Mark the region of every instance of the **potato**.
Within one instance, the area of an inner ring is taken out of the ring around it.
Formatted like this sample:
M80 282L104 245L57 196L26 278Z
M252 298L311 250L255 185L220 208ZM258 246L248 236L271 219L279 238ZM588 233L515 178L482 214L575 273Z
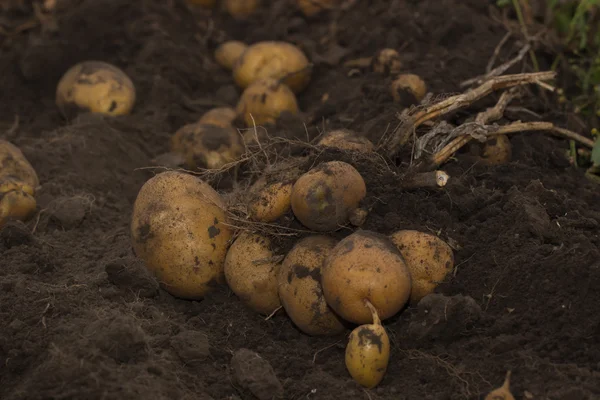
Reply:
M134 252L157 278L162 287L174 296L187 299L201 299L218 285L225 282L223 269L226 255L233 232L230 227L222 198L209 184L189 174L175 171L168 171L156 175L147 181L140 190L134 204L131 225L131 235Z
M236 129L232 127L223 127L211 124L198 123L186 124L174 134L171 139L171 149L173 153L181 154L185 161L185 166L190 169L203 168L214 169L218 169L229 163L236 161L243 155L245 150L240 135Z
M361 201L366 195L366 185L360 173L351 165L340 161L329 161L321 164L302 175L295 183L292 189L291 205L293 213L303 225L315 231L334 231L347 224L351 213L358 208Z
M243 89L247 88L250 84L260 79L269 78L283 81L294 93L298 93L305 89L309 82L311 73L309 61L303 52L296 46L290 43L279 41L262 41L249 46L235 64L233 70L233 76L236 83Z
M381 50L376 53L371 62L371 65L374 72L381 74L397 74L401 71L403 64L399 54L396 50L387 48Z
M259 0L224 0L225 8L230 15L235 18L240 19L244 19L252 15L257 10L260 5L261 1Z
M10 179L28 186L34 190L39 186L39 180L36 171L19 148L8 141L0 139L0 185L5 179L12 178Z
M414 230L401 230L392 234L390 238L402 255L410 271L412 280L412 287L410 299L411 303L416 304L424 297L433 292L437 285L444 280L454 267L454 257L453 252L449 245L436 236L426 233Z
M330 10L340 5L343 2L340 0L297 0L296 2L298 7L305 16L311 17L316 15L321 12L326 10Z
M285 258L279 271L278 278L279 295L283 306L286 312L297 327L306 334L317 336L335 335L344 331L345 327L340 317L335 314L325 301L321 285L321 268L326 257L337 241L329 236L313 235L298 241Z
M70 118L82 110L112 116L125 115L131 112L136 100L136 92L133 82L122 70L113 65L99 61L86 61L75 65L68 70L59 81L56 92L56 103L63 116Z
M493 390L487 394L484 400L516 400L512 393L510 389L511 370L507 370L503 384L499 387Z
M374 151L374 144L365 137L356 135L354 132L343 129L338 129L327 133L321 138L317 144L319 146L334 148L341 150L365 152L365 153Z
M401 74L392 82L391 89L391 93L395 102L407 107L411 105L418 104L423 100L427 92L426 84L418 75L412 74Z
M236 296L251 309L261 314L270 314L281 306L278 293L277 282L277 276L280 266L273 254L271 247L271 241L266 237L252 233L244 232L232 244L226 256L224 270L227 283Z
M242 116L247 127L269 123L275 123L283 111L293 114L298 114L299 110L296 97L287 85L275 79L268 78L256 81L246 88L241 96L236 109L238 114Z
M411 276L408 268L400 253L388 237L368 230L359 230L343 239L332 249L323 266L322 273L322 286L326 301L333 310L345 320L358 324L364 324L372 321L372 315L369 308L365 306L365 300L369 301L376 309L380 318L386 319L398 313L408 301L411 293Z
M218 64L224 68L228 70L232 70L234 65L248 47L246 44L240 41L231 40L223 43L217 47L215 51L214 56Z
M250 200L248 204L248 212L251 220L266 223L273 222L285 215L291 208L291 195L293 182L276 182L265 186L253 193L251 193Z
M236 111L230 107L218 107L210 110L205 113L198 121L198 123L203 124L210 124L225 128L231 127L234 120L236 119L237 115Z
M512 147L509 138L505 135L495 135L488 140L483 146L481 160L488 165L499 165L508 163L512 156Z
M390 349L390 343L389 338L385 329L382 325L379 317L374 307L370 302L366 301L365 304L368 307L372 314L373 323L362 325L356 328L351 332L345 353L345 362L347 369L354 380L366 388L372 388L378 385L385 375L389 363Z

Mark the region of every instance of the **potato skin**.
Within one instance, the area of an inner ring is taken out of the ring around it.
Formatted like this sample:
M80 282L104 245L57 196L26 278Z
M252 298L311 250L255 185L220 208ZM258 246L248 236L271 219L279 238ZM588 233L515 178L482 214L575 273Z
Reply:
M75 65L68 70L59 81L56 92L56 103L63 116L70 119L82 110L110 116L126 115L131 112L136 100L136 92L133 82L122 70L111 64L99 61L86 61Z
M308 335L317 336L327 336L336 335L346 330L343 322L326 303L321 285L321 269L324 261L330 251L336 245L337 241L331 237L319 235L313 235L300 240L285 257L278 275L279 295L283 306L290 318L298 328Z
M418 104L423 100L427 92L427 88L425 83L418 75L412 74L401 74L392 82L391 89L391 93L395 102L407 107L411 105Z
M232 17L239 19L244 19L249 17L255 13L261 2L260 0L224 0L225 8Z
M296 2L298 7L305 16L310 17L314 16L326 10L330 10L341 4L341 0L297 0Z
M388 335L383 326L379 324L365 324L354 329L350 334L345 353L345 363L348 370L353 379L366 388L373 388L379 384L385 375L388 366L390 353L390 344Z
M414 230L401 230L394 233L390 236L391 240L401 253L411 273L412 283L410 302L414 304L418 303L423 297L433 292L437 285L444 280L454 267L454 255L452 250L448 244L436 236L427 233Z
M232 70L235 64L248 47L246 44L240 41L231 40L223 43L216 48L214 55L215 59L219 65L228 70Z
M360 173L349 164L339 161L324 162L304 174L295 182L292 191L291 203L294 214L301 223L312 230L321 232L337 230L348 223L350 213L357 208L366 194L366 185Z
M388 237L371 231L359 230L343 239L331 251L324 264L322 272L322 284L325 297L327 302L333 310L345 320L358 324L371 323L372 315L370 311L365 305L365 300L371 302L382 320L391 317L401 310L408 300L411 292L411 278L409 270L400 253Z
M275 123L281 113L286 112L293 114L297 114L299 109L296 97L289 87L275 79L268 78L255 81L246 88L242 94L236 108L237 113L242 116L247 127L253 127L257 125L269 123Z
M371 63L373 71L380 74L398 74L402 69L403 64L400 57L399 53L394 49L389 48L385 48L377 52L373 58Z
M11 179L27 185L34 190L39 186L39 181L37 173L19 148L10 142L0 139L0 185L4 179Z
M293 184L292 182L277 182L267 185L251 195L251 198L248 204L248 212L251 220L267 223L273 222L285 215L291 208L291 195Z
M217 285L224 283L223 269L225 258L233 232L227 223L228 219L225 210L225 205L220 196L210 185L189 174L173 171L168 171L156 175L147 181L140 190L134 204L131 225L132 244L135 254L144 261L146 266L157 278L163 288L174 296L187 299L201 299Z
M234 65L233 72L233 76L237 85L243 89L247 88L250 84L260 79L271 78L277 80L284 78L283 82L296 94L305 89L309 82L311 73L309 66L309 60L301 50L295 45L281 41L263 41L250 45Z
M320 139L317 145L326 147L335 148L341 150L366 152L371 152L375 149L373 143L363 136L359 136L351 131L343 129L337 129L339 130L334 130L327 133Z
M229 107L218 107L210 110L203 114L201 118L198 121L198 123L203 124L210 124L225 128L231 127L233 122L237 116L236 112L233 108Z
M496 135L492 137L484 144L481 158L484 163L488 165L501 165L509 162L512 156L512 148L510 140L506 135Z
M232 244L226 256L224 269L226 281L230 288L250 309L263 314L270 314L281 305L279 298L277 286L277 274L281 265L272 261L271 241L266 237L254 233L243 232Z

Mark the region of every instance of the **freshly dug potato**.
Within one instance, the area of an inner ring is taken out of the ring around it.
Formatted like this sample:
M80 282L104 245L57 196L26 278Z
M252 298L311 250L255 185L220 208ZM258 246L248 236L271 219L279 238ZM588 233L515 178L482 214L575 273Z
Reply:
M418 75L412 74L401 74L392 82L391 89L391 93L395 102L407 107L411 105L418 104L423 100L427 92L427 88L425 83Z
M347 369L354 380L366 388L373 388L379 384L385 375L389 363L390 349L390 343L389 338L385 329L382 325L376 310L370 302L366 300L365 305L371 312L373 321L371 324L365 324L358 327L353 330L350 335L345 354L345 362Z
M296 2L298 7L305 16L311 17L316 15L323 11L332 9L341 4L343 0L297 0Z
M169 171L155 175L142 186L134 203L131 226L132 245L136 255L157 278L162 287L174 296L187 299L201 299L217 285L224 283L223 267L226 255L233 232L229 225L224 203L219 194L207 183L189 174L175 171Z
M412 280L412 287L410 299L411 303L416 304L424 297L433 292L437 285L444 280L454 267L454 255L452 250L448 244L436 236L426 233L414 230L401 230L392 234L390 238L402 255L410 271Z
M350 151L371 152L374 150L374 144L365 137L356 135L354 132L344 129L338 129L327 133L320 139L317 145L327 147Z
M311 74L309 61L303 52L296 46L290 43L279 41L264 41L250 45L237 61L234 66L233 71L233 76L236 83L243 89L247 88L250 84L260 79L269 78L283 81L294 93L298 93L304 89L309 84Z
M181 154L185 160L185 166L190 169L203 168L214 169L218 169L229 163L233 162L239 159L244 152L244 147L237 129L233 128L232 126L224 127L211 124L199 123L193 123L184 126L177 131L171 138L171 149L173 153Z
M228 70L232 70L236 62L241 56L248 47L246 44L240 41L231 40L223 43L216 48L214 55L216 60L219 65Z
M380 74L397 74L401 71L403 64L400 57L399 53L393 49L387 48L381 50L377 52L373 58L371 63L373 71Z
M287 85L275 79L269 78L256 81L251 84L244 91L241 96L236 109L238 114L242 116L246 126L251 127L257 125L275 122L283 112L289 112L293 114L298 114L299 110L295 94L291 90Z
M299 241L286 256L283 262L278 275L279 296L286 312L297 327L308 335L335 335L344 331L345 327L340 317L335 314L325 301L321 285L321 269L324 261L328 254L338 241L330 237L316 235L307 237Z
M509 138L505 135L496 135L492 137L484 144L481 158L484 163L488 165L498 165L508 163L512 156L512 147Z
M70 118L82 110L112 116L129 114L133 108L136 100L136 92L133 82L121 69L111 64L99 61L86 61L75 65L68 70L59 81L56 92L56 103L63 116Z
M261 314L270 314L281 305L279 298L277 284L277 276L280 266L271 249L271 241L266 237L253 233L243 232L231 246L226 256L224 270L227 283L231 289L240 299L245 304L251 309Z
M10 178L14 181L20 182L30 187L34 190L39 186L39 180L36 171L19 148L8 141L0 139L0 185L6 179Z
M225 0L224 2L225 8L230 15L235 18L240 19L245 19L254 14L260 5L261 1L259 0Z
M291 195L293 182L276 182L265 186L250 195L250 200L248 204L248 211L251 220L266 223L273 222L285 215L291 208Z
M351 165L340 161L329 161L321 164L302 175L295 183L292 190L291 204L294 215L302 224L310 229L323 232L336 230L348 223L350 214L359 207L359 204L366 195L366 185L360 173Z
M359 230L343 239L338 243L330 253L323 266L321 282L326 301L334 311L344 319L357 324L364 324L372 321L372 315L369 308L365 306L365 300L369 301L376 309L381 319L386 319L398 313L408 301L411 293L411 276L408 268L399 251L386 236L368 230Z
M237 116L236 112L233 108L229 107L218 107L210 110L205 113L198 121L198 123L203 124L210 124L225 128L231 127L233 122Z

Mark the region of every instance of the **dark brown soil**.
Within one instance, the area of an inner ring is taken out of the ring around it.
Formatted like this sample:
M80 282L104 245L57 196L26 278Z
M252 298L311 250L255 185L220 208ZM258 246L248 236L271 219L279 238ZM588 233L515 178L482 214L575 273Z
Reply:
M338 16L335 27L338 47L331 45L332 13L309 21L291 7L288 0L272 2L250 21L234 21L224 13L190 12L182 0L80 0L56 11L56 25L24 25L36 20L28 4L3 12L0 22L11 29L22 27L20 34L1 35L0 135L18 145L40 174L39 213L27 223L9 223L0 234L0 398L8 400L65 399L252 399L253 393L282 394L287 399L477 399L501 384L508 369L512 370L512 388L517 399L599 399L600 390L600 191L564 158L568 142L539 133L512 135L513 155L510 164L494 167L478 166L463 153L444 167L453 178L444 190L399 191L398 175L353 157L351 162L364 174L374 207L364 228L385 234L404 228L436 232L456 246L456 274L438 287L438 294L385 322L393 347L386 379L375 389L366 391L350 379L343 362L347 334L332 338L314 338L304 335L281 313L268 320L246 309L225 287L200 302L177 300L163 291L131 252L129 229L132 205L140 186L152 175L151 160L168 150L170 135L215 105L235 104L238 94L230 74L216 65L211 56L214 45L229 37L249 42L279 38L301 45L316 64L311 85L299 98L301 109L314 117L307 131L344 127L358 131L376 141L397 123L397 108L388 90L390 78L366 72L351 75L338 61L371 55L386 46L400 50L406 71L419 73L436 95L458 92L462 81L481 74L506 29L489 17L487 0L365 0ZM139 95L133 115L109 119L84 114L71 122L62 119L53 101L57 80L73 63L90 59L107 61L124 69L133 79ZM526 106L559 125L567 120L549 103L532 96ZM301 138L306 132L301 120L280 128ZM266 390L257 377L238 374L259 371L273 390ZM320 160L342 157L328 152ZM259 362L252 350L271 365ZM464 119L474 110L455 116Z

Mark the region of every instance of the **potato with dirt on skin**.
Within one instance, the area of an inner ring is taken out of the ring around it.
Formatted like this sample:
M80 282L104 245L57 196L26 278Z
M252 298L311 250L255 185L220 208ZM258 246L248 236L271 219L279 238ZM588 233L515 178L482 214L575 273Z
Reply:
M360 203L366 195L366 185L360 173L350 164L340 161L330 161L318 165L298 178L293 187L291 200L292 210L297 219L306 227L315 231L323 232L336 230L347 224L352 213L359 208Z
M254 14L262 2L259 0L224 0L224 4L225 8L229 14L233 17L237 19L244 19L249 17Z
M251 44L236 62L233 69L233 76L235 81L238 86L244 89L254 82L260 79L270 78L277 80L282 80L294 93L298 93L305 89L309 82L311 77L310 62L302 50L293 44L281 41L264 41Z
M186 299L201 299L217 286L225 282L223 269L229 242L233 235L226 212L226 206L221 197L209 184L189 174L175 171L168 171L156 175L148 180L141 188L134 203L131 224L131 233L133 249L137 257L144 261L145 265L157 278L162 287L174 296Z
M317 145L320 146L339 149L339 150L356 151L367 153L374 151L374 144L364 136L359 136L354 132L344 129L337 129L327 133L318 141Z
M236 119L237 115L236 111L230 107L218 107L210 110L203 114L197 122L201 124L210 124L218 126L224 128L231 127L234 120Z
M452 250L448 244L438 237L431 234L414 230L400 230L389 236L402 255L411 273L412 283L410 302L415 304L428 294L433 293L438 284L443 281L453 270L454 266L454 255Z
M392 317L402 309L409 299L412 285L410 272L401 254L389 238L378 233L366 230L359 230L340 241L331 251L322 268L322 286L326 301L333 310L345 320L358 324L365 324L372 321L372 316L369 308L364 305L366 299L374 306L382 320Z
M483 163L487 165L499 165L508 163L512 156L512 148L510 140L507 135L495 135L488 139L483 146L482 153L480 158Z
M133 82L121 69L109 63L98 61L85 61L70 68L62 77L57 85L56 96L56 103L61 113L67 118L71 118L81 111L86 111L111 116L127 115L131 112L136 100L136 92Z
M248 47L246 44L240 41L232 40L223 43L218 46L215 51L214 55L215 59L219 65L228 70L232 70L234 65Z
M282 113L288 112L294 115L299 114L299 109L295 94L290 89L287 85L275 79L269 78L256 81L246 88L242 94L236 108L237 113L241 115L247 127L252 127L269 123L275 123Z
M325 301L321 285L321 268L326 257L336 244L336 240L328 236L314 235L305 238L296 243L292 249L286 256L283 262L278 275L279 296L284 309L296 326L306 334L316 336L327 336L336 335L344 331L345 327L341 318L335 314Z
M427 88L425 82L417 74L401 74L391 83L391 93L395 102L407 107L416 104L420 104L427 92Z
M298 7L305 16L310 17L314 16L324 11L334 9L342 3L342 0L297 0L296 2Z
M261 235L247 232L243 232L232 244L226 256L224 270L226 281L232 291L243 303L256 312L269 315L281 305L278 294L277 281L277 276L280 266L279 262L273 253L270 239Z
M218 169L239 159L244 153L245 149L238 131L231 126L224 127L211 124L197 123L191 123L183 126L171 137L171 152L182 155L186 167L190 169L202 168L213 169Z
M378 51L373 57L371 62L371 66L374 72L381 74L397 74L401 71L403 64L400 57L399 53L395 50L390 48L386 48Z
M264 184L250 193L250 199L248 203L248 213L251 220L255 221L268 223L276 221L288 212L291 208L291 195L293 182L275 182L268 184Z

